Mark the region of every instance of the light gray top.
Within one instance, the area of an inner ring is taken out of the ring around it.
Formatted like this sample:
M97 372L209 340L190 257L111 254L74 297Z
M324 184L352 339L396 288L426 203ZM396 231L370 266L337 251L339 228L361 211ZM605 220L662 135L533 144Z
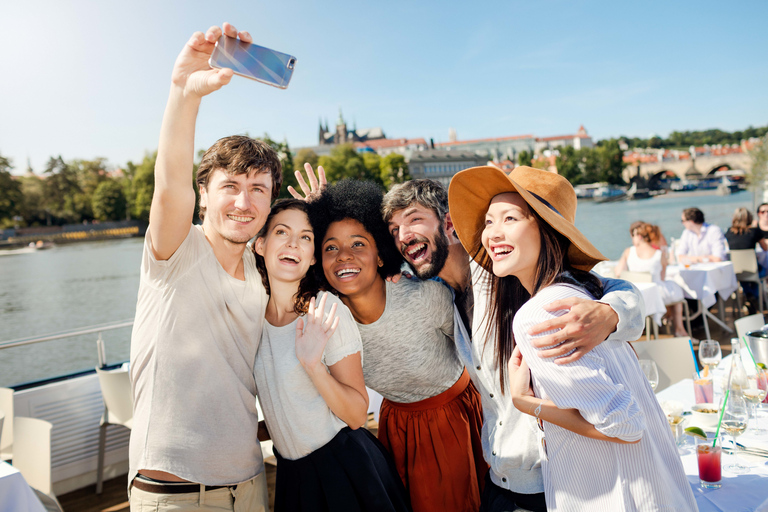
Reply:
M544 488L539 451L538 428L533 417L522 413L513 406L508 394L502 396L494 354L494 342L491 338L486 345L484 316L488 306L487 272L471 261L474 300L473 337L466 333L458 314L456 314L456 341L458 352L481 396L484 416L482 439L484 457L491 467L490 474L493 483L505 489L524 494L542 493ZM611 306L620 318L616 331L610 335L606 343L622 343L639 338L643 328L645 315L641 296L631 283L622 280L601 278L604 288L604 296L600 301Z
M296 320L285 326L277 327L265 322L260 347L256 357L254 372L260 402L273 443L283 457L293 460L303 457L327 444L346 424L332 412L298 360L295 348ZM327 343L323 356L325 367L332 366L346 357L362 351L362 342L355 322L347 307L335 296L328 294L326 312L336 302L339 326Z
M257 438L258 423L253 366L264 320L267 296L250 249L243 253L245 280L241 281L229 275L220 265L200 226L192 226L186 238L169 260L157 261L152 254L150 231L146 234L140 277L140 285L131 342L130 368L134 402L134 418L129 451L130 470L129 481L142 469L165 471L187 480L208 485L234 484L246 481L263 471L262 455Z
M384 312L378 320L368 325L358 324L363 343L365 358L364 372L366 385L390 400L401 403L412 403L436 396L450 388L459 378L463 371L463 364L459 359L453 339L453 305L451 292L438 282L400 279L398 283L386 282L386 304Z

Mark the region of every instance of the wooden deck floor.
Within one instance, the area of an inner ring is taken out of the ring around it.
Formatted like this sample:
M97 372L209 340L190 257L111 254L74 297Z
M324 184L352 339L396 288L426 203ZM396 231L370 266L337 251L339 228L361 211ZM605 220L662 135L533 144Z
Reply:
M95 494L95 486L90 486L58 497L65 512L129 512L129 505L127 495L127 474L105 482L103 492L100 496ZM730 354L730 338L735 336L723 330L715 322L710 322L710 333L712 338L720 342L724 356ZM270 495L270 509L273 511L276 467L271 464L266 464L268 489ZM726 301L725 314L726 322L729 326L733 326L735 305L733 300ZM693 337L700 339L706 338L703 327L693 328ZM369 429L377 435L377 426L371 418L369 422ZM672 337L663 333L663 327L661 337Z

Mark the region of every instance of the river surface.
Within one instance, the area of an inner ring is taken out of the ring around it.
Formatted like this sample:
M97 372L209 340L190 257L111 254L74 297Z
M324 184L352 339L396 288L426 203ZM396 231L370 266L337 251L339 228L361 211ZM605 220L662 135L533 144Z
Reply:
M0 343L23 338L34 337L100 324L131 320L135 312L143 239L124 240L71 244L26 254L0 255ZM693 192L686 194L672 194L645 200L600 204L580 201L576 217L576 225L609 259L617 259L630 243L629 224L638 219L659 225L667 238L679 238L682 231L681 210L695 205L704 212L708 222L727 228L736 207L745 206L754 212L751 192L742 192L726 197ZM0 387L64 374L97 366L96 333L77 337L0 350ZM127 360L129 356L130 327L103 333L108 363Z

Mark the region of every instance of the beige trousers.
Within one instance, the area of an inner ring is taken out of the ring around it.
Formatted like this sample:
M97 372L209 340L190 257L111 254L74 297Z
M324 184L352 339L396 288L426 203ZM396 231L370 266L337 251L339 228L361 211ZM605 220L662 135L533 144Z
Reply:
M218 512L222 511L245 512L268 512L268 496L266 480L266 473L262 472L251 480L237 485L235 489L225 488L199 493L171 494L159 494L151 493L132 487L130 491L130 512L170 512L203 511Z

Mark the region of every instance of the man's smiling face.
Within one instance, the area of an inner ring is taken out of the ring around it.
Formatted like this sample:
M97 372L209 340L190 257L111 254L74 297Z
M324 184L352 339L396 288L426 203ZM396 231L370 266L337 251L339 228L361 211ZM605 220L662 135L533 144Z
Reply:
M449 250L449 241L444 224L444 220L438 218L431 208L415 203L393 213L388 223L388 228L395 241L396 245L406 260L421 279L427 279L437 276L443 268L447 259Z

